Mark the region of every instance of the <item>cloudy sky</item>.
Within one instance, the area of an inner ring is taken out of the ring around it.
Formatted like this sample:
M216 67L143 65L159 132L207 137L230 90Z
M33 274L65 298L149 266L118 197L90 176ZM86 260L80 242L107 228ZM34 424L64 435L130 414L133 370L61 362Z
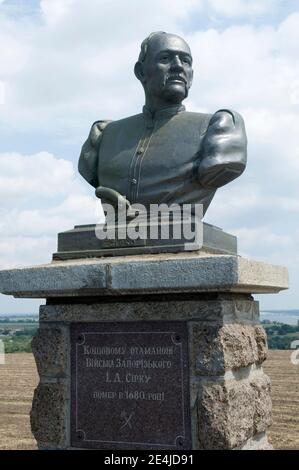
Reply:
M239 236L239 253L248 257L289 266L291 287L285 294L258 296L263 309L299 309L299 119L299 5L297 0L92 0L0 0L0 269L48 262L56 248L56 234L77 224L94 223L97 219L97 209L92 190L77 173L77 162L81 146L89 131L91 123L98 119L116 119L140 112L143 104L143 91L132 73L141 42L151 31L162 30L182 35L190 44L194 58L194 84L186 104L188 110L213 112L221 108L231 108L239 111L245 118L249 142L248 168L242 177L218 192L204 220ZM16 300L0 295L0 312L37 311L40 301Z

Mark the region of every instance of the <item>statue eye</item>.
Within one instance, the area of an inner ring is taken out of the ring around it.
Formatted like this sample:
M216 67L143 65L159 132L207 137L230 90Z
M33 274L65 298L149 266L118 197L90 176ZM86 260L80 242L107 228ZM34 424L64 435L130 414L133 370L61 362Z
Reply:
M161 61L159 62L163 62L165 63L169 61L169 56L168 54L165 54L161 55L159 59Z
M182 60L182 62L186 64L191 65L191 61L189 57L183 57Z

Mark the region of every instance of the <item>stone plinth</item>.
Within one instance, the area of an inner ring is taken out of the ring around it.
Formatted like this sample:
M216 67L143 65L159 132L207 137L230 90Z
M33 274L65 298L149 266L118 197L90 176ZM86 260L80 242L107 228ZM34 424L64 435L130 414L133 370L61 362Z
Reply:
M265 333L259 322L259 308L251 293L275 293L288 287L288 276L285 268L254 262L235 256L184 253L158 255L54 262L48 265L0 272L0 291L18 297L45 297L48 303L40 308L40 327L32 343L41 382L35 392L31 416L32 430L41 449L99 448L112 449L269 449L266 433L271 421L270 381L261 368L267 354L267 342Z
M200 253L189 252L177 254L163 254L63 261L55 261L49 264L26 268L0 271L0 288L2 293L25 298L41 298L91 296L103 296L176 293L201 292L271 293L275 293L288 287L288 273L286 268L270 265L262 262L258 262L231 255L211 255Z

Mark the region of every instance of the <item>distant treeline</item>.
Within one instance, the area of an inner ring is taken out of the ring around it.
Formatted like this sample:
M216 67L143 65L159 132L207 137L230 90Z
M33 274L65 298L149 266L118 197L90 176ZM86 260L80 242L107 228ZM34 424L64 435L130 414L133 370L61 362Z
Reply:
M277 349L284 350L291 349L291 345L293 341L299 340L299 325L294 326L276 322L271 322L267 321L262 321L263 326L266 330L268 341L268 345L269 349Z
M28 319L20 318L14 318L6 317L8 318L2 317L0 317L0 324L7 323L25 323L23 324L30 323L34 323L39 321L38 318L32 317L26 318Z

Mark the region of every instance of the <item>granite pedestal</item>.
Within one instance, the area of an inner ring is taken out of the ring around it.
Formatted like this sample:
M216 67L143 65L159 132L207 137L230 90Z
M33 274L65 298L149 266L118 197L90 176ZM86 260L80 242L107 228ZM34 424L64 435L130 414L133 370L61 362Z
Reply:
M40 306L40 327L32 343L41 383L35 391L31 415L32 430L40 449L70 449L74 448L125 449L265 449L269 448L266 432L271 423L270 379L264 374L262 366L267 354L267 342L265 333L259 322L259 306L251 294L258 293L275 293L288 287L288 274L285 268L249 260L233 255L220 255L192 252L188 253L130 256L82 260L58 261L37 267L0 271L0 292L18 297L47 299L46 305Z

